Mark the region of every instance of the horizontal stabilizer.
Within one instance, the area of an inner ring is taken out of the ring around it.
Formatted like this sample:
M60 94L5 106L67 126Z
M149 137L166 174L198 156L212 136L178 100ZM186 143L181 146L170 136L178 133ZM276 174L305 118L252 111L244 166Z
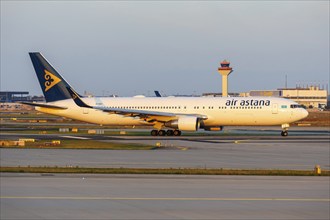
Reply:
M61 110L67 109L67 107L52 105L44 103L27 102L19 102L22 104L33 106L46 108L57 109L63 109Z

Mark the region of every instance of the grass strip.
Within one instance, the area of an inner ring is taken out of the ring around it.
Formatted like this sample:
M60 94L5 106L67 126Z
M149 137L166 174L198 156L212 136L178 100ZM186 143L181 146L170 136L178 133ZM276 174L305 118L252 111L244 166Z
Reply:
M257 170L234 169L205 169L173 168L158 169L150 168L152 169L142 168L92 168L70 167L31 167L0 167L0 172L21 173L66 173L89 174L156 174L179 175L249 175L270 176L330 176L330 170L323 170L320 175L311 170L263 170L255 169Z

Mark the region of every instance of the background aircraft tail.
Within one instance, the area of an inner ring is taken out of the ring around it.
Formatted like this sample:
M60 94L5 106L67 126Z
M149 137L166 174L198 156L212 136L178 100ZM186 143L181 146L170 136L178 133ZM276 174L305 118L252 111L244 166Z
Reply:
M67 99L68 99L72 98L67 89L67 87L71 87L64 79L52 66L39 52L33 52L29 54L32 62L39 81L42 90L46 100L46 102L50 102Z

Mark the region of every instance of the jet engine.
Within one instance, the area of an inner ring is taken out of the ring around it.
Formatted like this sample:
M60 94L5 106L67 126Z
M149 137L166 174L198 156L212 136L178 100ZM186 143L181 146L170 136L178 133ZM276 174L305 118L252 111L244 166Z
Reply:
M165 123L165 126L168 127L184 131L197 131L200 126L200 122L198 118L193 116L182 116L175 120L169 121Z

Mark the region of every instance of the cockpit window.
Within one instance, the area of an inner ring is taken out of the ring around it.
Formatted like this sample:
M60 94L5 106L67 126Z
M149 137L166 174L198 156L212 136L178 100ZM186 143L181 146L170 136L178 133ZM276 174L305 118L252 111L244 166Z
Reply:
M303 108L303 106L301 105L294 104L290 105L290 108Z

